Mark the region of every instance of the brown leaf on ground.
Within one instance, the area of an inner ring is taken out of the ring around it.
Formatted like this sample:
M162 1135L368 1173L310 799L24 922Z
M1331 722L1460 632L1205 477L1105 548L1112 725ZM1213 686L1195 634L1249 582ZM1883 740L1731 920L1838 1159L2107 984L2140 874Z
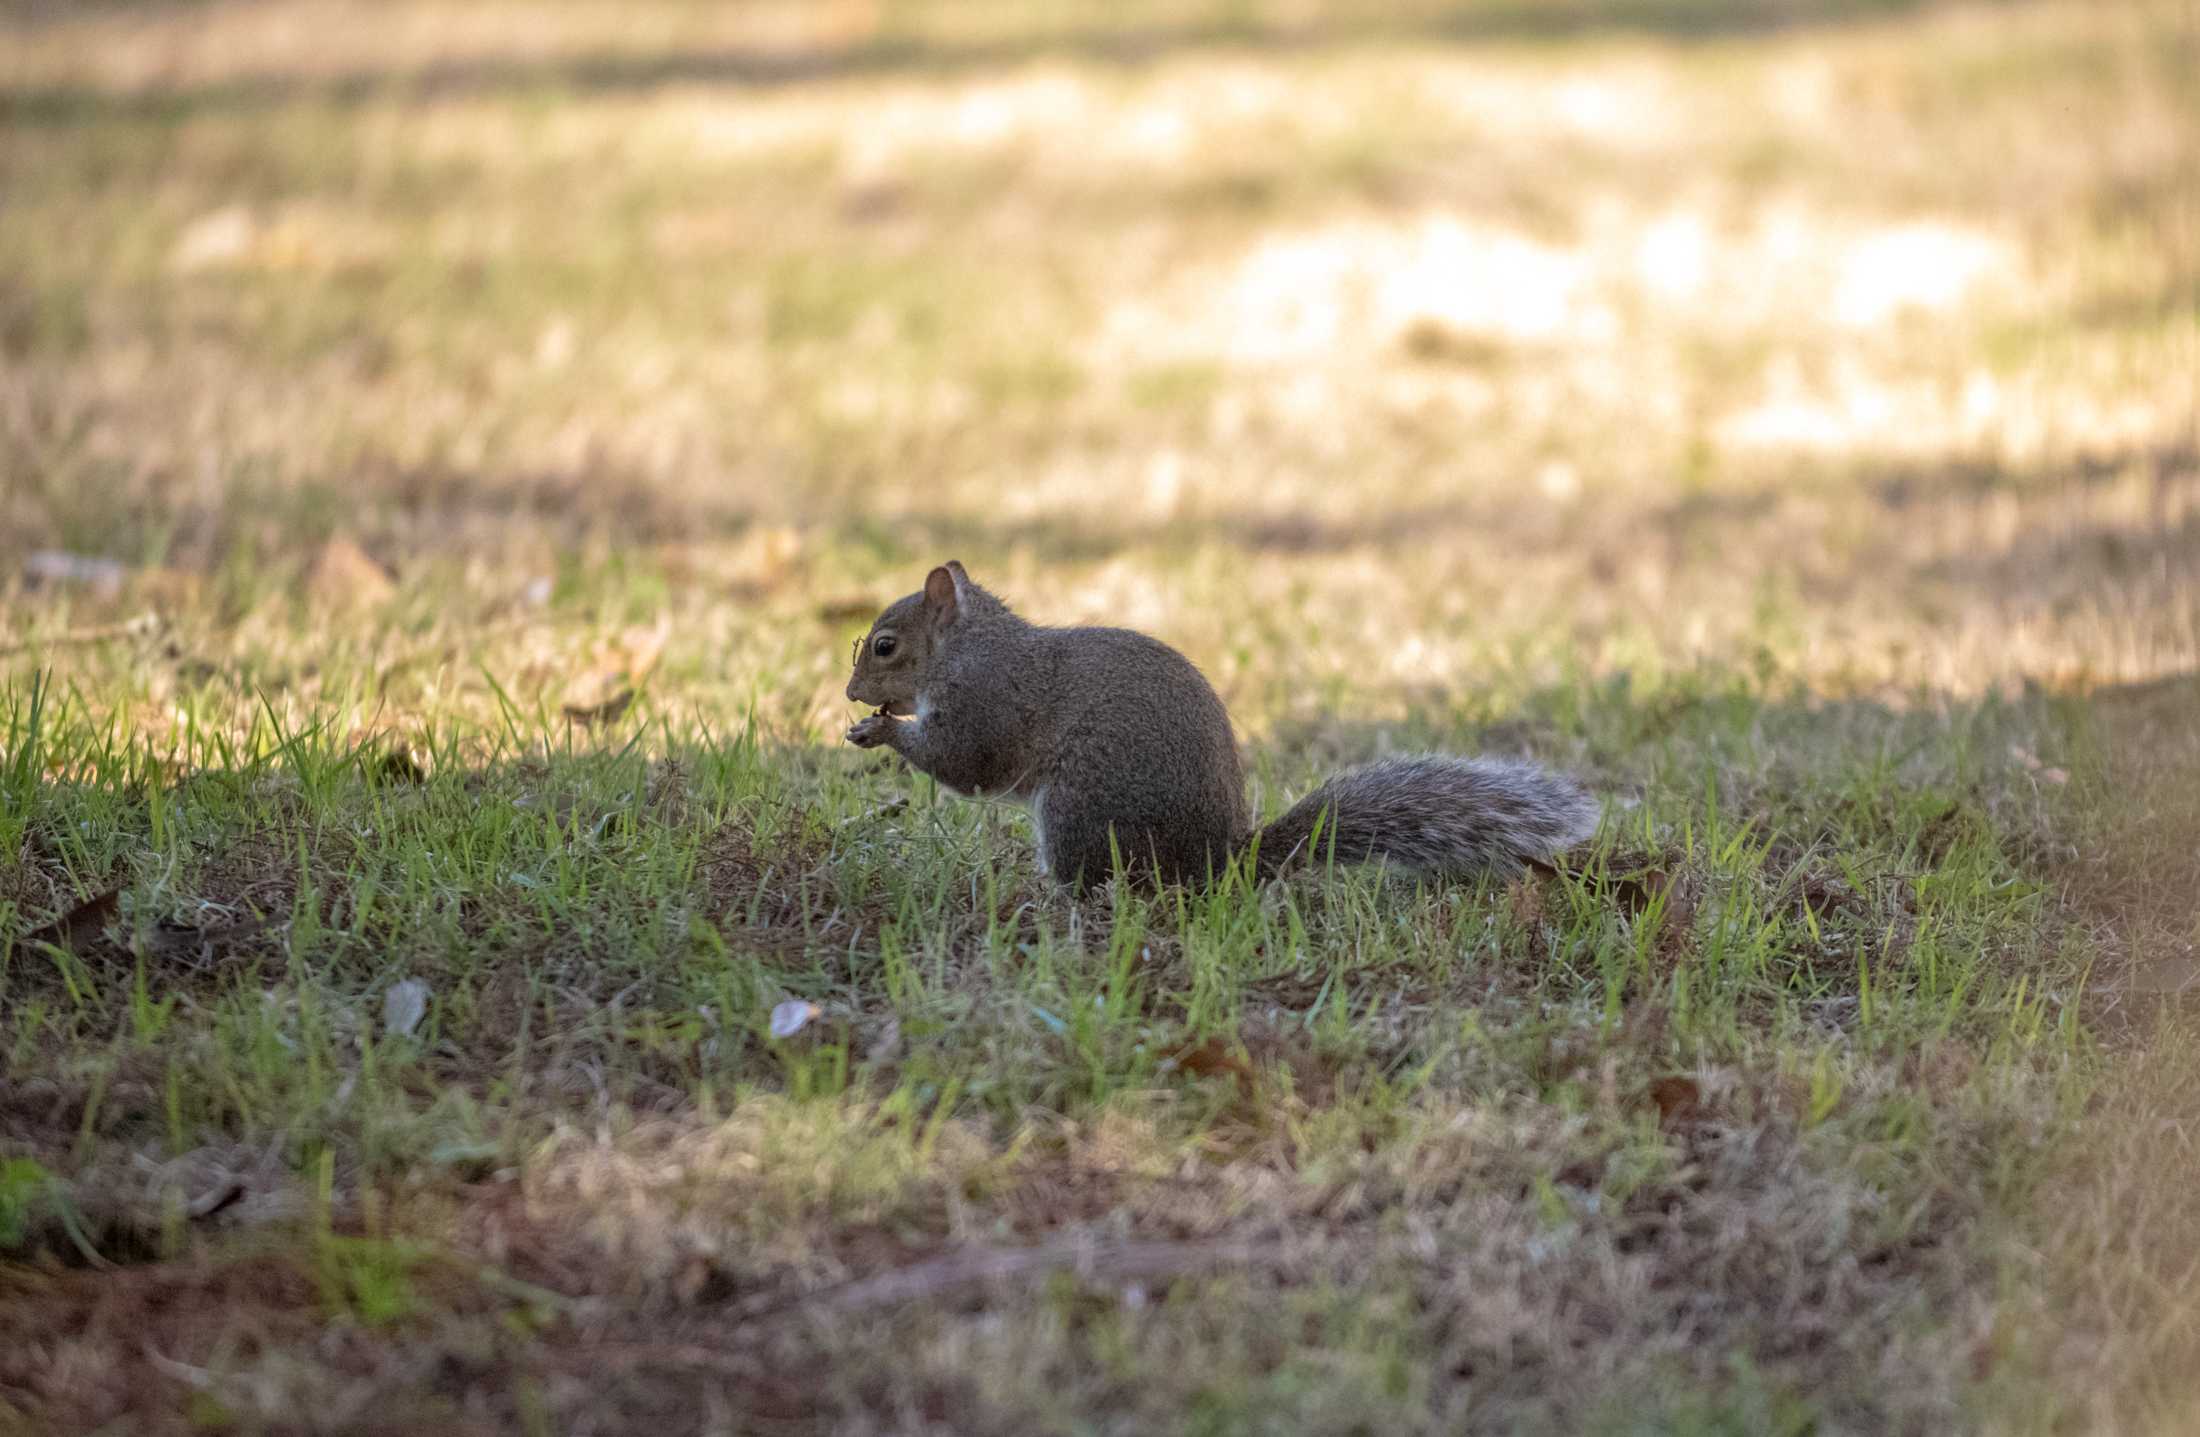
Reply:
M631 626L622 631L616 643L606 654L606 658L625 675L630 682L638 684L648 677L658 665L671 632L670 616L663 616L650 626Z
M325 542L305 577L307 590L314 600L330 608L369 608L388 601L397 591L391 574L351 538L339 535Z
M583 724L591 725L616 721L630 708L636 696L634 689L622 687L606 692L607 686L600 685L571 691L587 695L603 694L595 698L568 698L561 708L567 718Z
M1236 1054L1221 1037L1211 1037L1201 1042L1182 1046L1164 1055L1163 1067L1199 1077L1232 1076L1242 1084L1251 1085L1255 1075L1250 1065Z
M1842 878L1822 872L1806 870L1802 873L1797 889L1798 917L1801 910L1806 910L1818 920L1825 921L1844 913L1862 912L1865 906L1859 895Z
M627 627L616 639L597 646L587 671L568 685L560 703L567 718L586 724L609 723L624 715L643 684L658 665L671 632L670 617L661 617L654 625Z
M788 576L803 547L800 533L790 526L756 526L743 535L734 550L735 583L752 591L760 591L775 587Z
M1666 870L1659 867L1650 867L1636 874L1611 879L1610 888L1614 900L1631 916L1641 916L1660 896L1670 891L1671 879Z
M1682 1075L1670 1075L1652 1082L1648 1095L1658 1110L1661 1127L1672 1127L1701 1115L1702 1109L1702 1091L1695 1079Z
M124 888L117 886L84 901L27 936L26 942L33 944L48 944L79 953L101 937L107 927L119 914L119 899Z

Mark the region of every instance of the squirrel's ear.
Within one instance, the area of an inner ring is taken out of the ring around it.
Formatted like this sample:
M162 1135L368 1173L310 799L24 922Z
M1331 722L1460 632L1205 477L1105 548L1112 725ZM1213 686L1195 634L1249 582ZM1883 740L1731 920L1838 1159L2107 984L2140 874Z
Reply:
M953 621L957 613L959 589L967 580L961 578L960 565L951 561L948 565L934 568L928 575L924 587L924 599L926 607L937 621L944 624Z

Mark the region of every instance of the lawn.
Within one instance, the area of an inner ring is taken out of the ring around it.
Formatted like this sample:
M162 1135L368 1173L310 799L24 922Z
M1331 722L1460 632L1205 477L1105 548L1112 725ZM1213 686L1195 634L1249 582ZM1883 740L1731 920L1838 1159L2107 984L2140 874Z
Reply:
M0 1432L2186 1433L2200 1417L2200 312L2200 25L2182 0L1953 5L1762 0L640 3L22 3L0 10ZM1361 869L1191 891L1048 886L1022 810L961 800L841 737L851 640L946 557L1038 620L1135 626L1190 654L1228 700L1263 814L1350 762L1421 749L1525 755L1577 775L1605 804L1601 833L1553 875L1447 886Z

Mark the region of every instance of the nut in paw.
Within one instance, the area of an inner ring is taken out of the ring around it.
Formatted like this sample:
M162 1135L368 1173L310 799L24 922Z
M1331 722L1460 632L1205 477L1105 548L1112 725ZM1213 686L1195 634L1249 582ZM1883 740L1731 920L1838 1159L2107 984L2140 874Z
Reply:
M866 717L855 724L847 731L846 740L859 747L869 748L890 744L897 720L882 712Z

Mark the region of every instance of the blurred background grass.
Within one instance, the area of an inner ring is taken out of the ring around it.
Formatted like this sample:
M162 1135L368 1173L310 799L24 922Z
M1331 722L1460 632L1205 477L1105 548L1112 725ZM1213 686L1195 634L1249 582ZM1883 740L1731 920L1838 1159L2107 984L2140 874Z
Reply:
M754 618L834 608L840 625L950 551L1039 614L1160 627L1214 669L1254 730L1349 687L1392 709L1483 674L1757 664L1834 692L2141 680L2194 665L2197 52L2188 7L2167 3L1960 6L1639 0L1367 7L1302 4L14 5L0 62L0 532L10 626L35 635L144 606L269 679L332 639L283 605L328 539L348 539L397 585L395 633L349 618L333 641L374 645L380 665L554 586L546 633L665 613L699 703L751 698L798 725L832 717L841 642ZM48 549L121 564L37 588L23 561Z

